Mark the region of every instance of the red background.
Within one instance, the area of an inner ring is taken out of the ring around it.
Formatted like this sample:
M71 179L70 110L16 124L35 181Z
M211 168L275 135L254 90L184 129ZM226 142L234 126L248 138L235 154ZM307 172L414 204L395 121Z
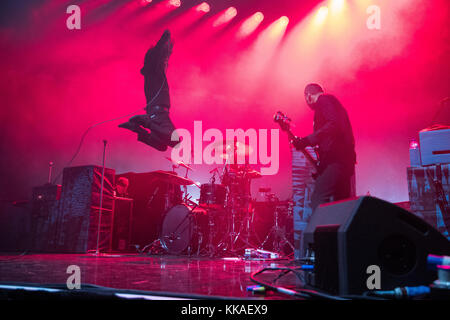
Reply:
M201 19L191 8L201 1L183 1L180 8L169 10L156 1L144 7L139 1L90 0L82 1L6 1L2 3L0 33L0 90L1 102L0 152L0 200L29 199L32 187L47 182L48 161L55 161L55 177L72 157L85 130L93 124L125 115L145 106L143 78L139 73L146 49L157 40L166 27L172 31L176 45L167 70L172 99L171 117L177 127L192 130L194 120L203 120L203 128L244 128L277 128L271 117L276 110L285 110L296 123L295 133L305 135L311 132L313 114L303 100L303 87L309 82L318 82L329 92L335 94L347 109L354 128L358 160L357 173L357 193L373 195L393 202L408 200L406 168L409 164L409 140L418 137L418 131L428 125L439 107L439 101L449 95L449 5L448 0L346 1L346 11L332 15L331 9L322 26L313 23L320 1L210 1L211 11ZM89 132L73 165L101 164L103 139L108 140L106 165L120 173L171 169L166 157L170 152L161 153L137 141L132 133L116 127L122 121L113 121L94 128ZM290 153L284 134L280 134L280 169L277 175L256 180L253 186L254 192L260 186L270 186L281 199L291 196ZM242 22L256 11L261 11L266 18L249 38L240 40L235 36ZM365 9L372 3L381 7L381 30L368 30L365 23L368 17ZM81 30L68 30L66 7L77 3L81 8ZM238 15L225 26L214 28L211 22L231 4L237 8ZM190 178L206 184L213 166L195 165ZM269 25L284 14L291 20L286 31ZM264 36L267 27L275 30L275 37ZM197 195L199 190L190 186L190 191Z

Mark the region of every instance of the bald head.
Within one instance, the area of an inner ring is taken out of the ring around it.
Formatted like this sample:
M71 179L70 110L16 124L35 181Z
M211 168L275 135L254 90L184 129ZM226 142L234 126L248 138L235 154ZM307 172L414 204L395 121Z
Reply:
M308 105L312 108L317 101L320 95L322 95L324 92L321 86L315 83L311 83L306 86L304 91L305 99Z

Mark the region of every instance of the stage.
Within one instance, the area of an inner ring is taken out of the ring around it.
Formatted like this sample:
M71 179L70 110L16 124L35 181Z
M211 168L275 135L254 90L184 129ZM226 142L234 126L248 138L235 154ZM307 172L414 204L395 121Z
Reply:
M254 294L246 290L248 286L256 285L250 278L250 274L266 267L285 267L289 264L289 260L265 261L248 261L237 258L213 258L159 255L117 254L101 254L97 256L93 254L39 254L1 253L0 258L0 283L5 284L28 285L40 285L44 287L58 287L67 289L66 284L67 280L71 274L66 272L70 265L80 266L81 288L90 285L105 287L112 289L144 292L156 300L173 299L267 299L272 300L291 299L290 296L270 292ZM281 285L292 288L301 284L298 278L293 274L286 274L276 282ZM278 275L273 273L260 279L274 279Z
M450 67L450 0L385 1L381 0L205 0L4 0L0 2L0 100L0 300L83 298L171 300L249 300L256 304L299 300L450 299L450 96L448 71Z

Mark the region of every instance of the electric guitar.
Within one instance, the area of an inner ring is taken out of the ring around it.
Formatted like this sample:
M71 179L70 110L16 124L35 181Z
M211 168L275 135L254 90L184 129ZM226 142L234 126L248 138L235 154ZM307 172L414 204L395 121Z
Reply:
M274 116L274 122L275 122L279 124L281 130L287 133L289 141L292 143L297 137L291 132L290 125L291 119L289 118L284 114L280 111L278 111ZM306 159L311 163L314 168L316 172L316 174L313 174L313 178L316 175L318 171L318 163L305 148L300 148L300 149L296 147L297 150L303 153Z

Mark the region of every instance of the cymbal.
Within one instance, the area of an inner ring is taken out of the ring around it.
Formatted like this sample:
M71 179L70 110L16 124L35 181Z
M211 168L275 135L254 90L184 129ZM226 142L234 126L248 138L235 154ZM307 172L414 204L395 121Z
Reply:
M220 141L216 142L212 145L214 148L218 147L222 147L223 155L227 155L231 153L232 153L234 142L233 140L223 140L225 141ZM243 156L247 156L253 153L253 148L250 146L242 142L237 141L236 144L236 154L239 155Z
M246 175L248 177L251 179L261 178L262 176L263 175L259 172L255 170L251 170L247 172Z
M250 176L256 178L262 177L262 175L260 172L253 169L248 166L244 165L241 165L233 164L229 166L229 170L243 175Z
M190 179L179 176L176 173L168 171L157 170L150 173L157 177L157 178L172 184L181 185L191 185L195 184L194 181L190 180Z
M180 166L189 170L193 171L193 168L186 164L182 161L175 161L169 157L165 157L166 159L170 161L174 164L178 166Z

